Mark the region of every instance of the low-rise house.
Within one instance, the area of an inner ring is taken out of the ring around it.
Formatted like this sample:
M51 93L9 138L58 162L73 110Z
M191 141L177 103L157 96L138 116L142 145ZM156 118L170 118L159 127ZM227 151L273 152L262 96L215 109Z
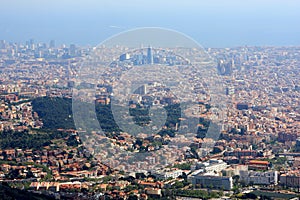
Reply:
M159 188L145 188L145 193L150 196L155 197L161 197L162 195L162 190Z

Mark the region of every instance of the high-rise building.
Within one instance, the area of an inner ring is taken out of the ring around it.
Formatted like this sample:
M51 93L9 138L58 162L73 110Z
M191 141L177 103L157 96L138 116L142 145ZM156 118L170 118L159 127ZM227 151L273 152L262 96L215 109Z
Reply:
M228 62L224 60L219 60L217 68L220 75L224 75L227 76L232 74L232 72L234 65L234 61L232 58L232 60Z
M71 44L69 50L70 56L75 56L77 52L77 49L75 44Z
M55 48L55 40L51 40L49 46L51 48Z
M152 47L148 47L147 52L147 64L153 64L153 60Z
M147 94L147 84L145 84L136 89L136 91L134 93L136 94L143 95Z
M0 49L5 49L6 45L6 44L5 40L0 40Z
M130 55L127 53L125 53L121 55L119 59L120 61L124 61L130 59Z
M35 46L34 39L30 39L29 43L29 47L31 50L35 50Z

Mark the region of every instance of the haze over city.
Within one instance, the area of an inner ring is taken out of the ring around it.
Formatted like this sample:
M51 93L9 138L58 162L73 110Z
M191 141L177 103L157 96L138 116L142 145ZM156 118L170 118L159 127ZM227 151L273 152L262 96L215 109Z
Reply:
M27 1L17 0L10 1L6 0L2 0L0 10L0 38L8 41L17 42L23 42L31 38L41 42L46 42L52 40L56 40L58 44L69 44L73 43L83 45L96 45L112 35L131 29L141 27L160 27L172 29L182 32L192 37L199 43L205 47L229 47L245 45L253 46L256 45L273 45L277 46L290 45L300 45L300 28L299 24L300 14L299 10L300 6L300 2L292 0L283 1L281 0L268 0L264 1L256 0L248 0L244 1L236 0L230 0L224 1L220 0L202 1L191 0L183 1L179 0L169 1L162 1L158 0L148 1L128 0L124 1L96 0L77 1L67 0L62 1L56 0L50 1L28 0Z

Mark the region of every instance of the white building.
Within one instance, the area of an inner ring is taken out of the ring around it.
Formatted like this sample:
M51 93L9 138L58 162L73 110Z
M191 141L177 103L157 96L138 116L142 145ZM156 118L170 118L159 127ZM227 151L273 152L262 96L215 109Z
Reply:
M176 178L182 175L183 173L183 171L179 169L165 169L161 170L157 170L152 172L152 175L156 176L156 177L161 179Z
M195 187L196 186L204 188L211 188L218 189L231 190L233 187L233 181L232 177L213 176L201 175L200 173L199 175L193 176L192 179L192 183Z
M192 167L195 169L201 169L205 171L207 173L218 173L227 168L228 167L227 163L226 163L222 160L212 159L207 162L200 162L195 165L195 166Z
M244 181L247 184L262 185L269 185L273 184L277 185L278 183L278 172L276 171L259 172L257 171L241 171L240 174L240 181Z

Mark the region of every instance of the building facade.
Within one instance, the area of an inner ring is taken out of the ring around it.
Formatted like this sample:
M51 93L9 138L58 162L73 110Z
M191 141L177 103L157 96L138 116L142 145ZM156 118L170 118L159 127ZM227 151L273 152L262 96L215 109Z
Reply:
M231 190L233 187L233 181L232 177L213 176L199 175L197 175L192 178L192 184L197 187L205 188L220 189L227 190Z

